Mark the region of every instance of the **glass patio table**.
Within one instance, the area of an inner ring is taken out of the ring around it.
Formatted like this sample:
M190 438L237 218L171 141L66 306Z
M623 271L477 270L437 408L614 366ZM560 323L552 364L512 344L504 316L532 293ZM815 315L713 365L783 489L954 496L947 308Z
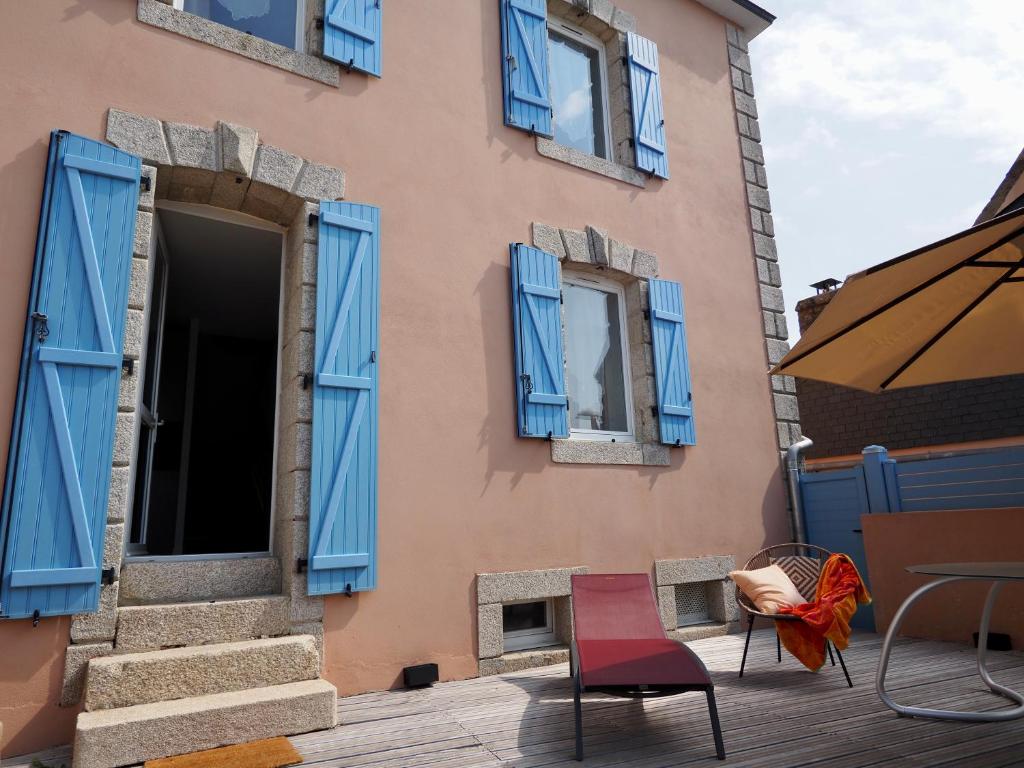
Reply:
M901 716L908 716L960 721L989 722L1012 720L1024 716L1024 695L999 684L993 680L985 664L989 626L995 601L1003 585L1008 582L1024 582L1024 562L971 562L907 566L906 570L911 573L937 577L908 596L895 614L884 639L876 681L876 689L884 704ZM992 582L982 612L979 630L977 660L979 674L987 686L995 693L1009 699L1017 704L1015 708L983 712L934 709L896 704L885 689L885 678L894 639L905 616L913 604L926 593L946 584L964 580Z

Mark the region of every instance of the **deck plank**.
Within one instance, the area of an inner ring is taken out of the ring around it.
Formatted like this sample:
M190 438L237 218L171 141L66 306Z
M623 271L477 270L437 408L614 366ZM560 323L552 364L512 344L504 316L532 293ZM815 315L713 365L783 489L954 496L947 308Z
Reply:
M844 656L856 686L848 688L838 666L811 673L785 654L781 665L776 660L773 630L754 632L744 678L737 677L744 637L726 636L689 643L707 665L714 680L730 768L880 768L899 765L909 768L994 768L1024 764L1024 721L984 724L899 718L880 703L873 685L882 638L858 633ZM428 689L371 693L339 699L339 728L291 738L308 765L326 768L575 768L572 696L566 663L502 675L440 684ZM588 694L584 698L585 768L661 768L717 766L704 696L693 693L643 701ZM997 709L1007 704L989 692L977 676L973 649L946 643L908 639L899 641L890 670L889 689L898 702L950 708ZM990 653L989 665L996 681L1024 690L1024 652ZM68 749L4 761L3 768L29 768L33 756L45 761L67 760Z

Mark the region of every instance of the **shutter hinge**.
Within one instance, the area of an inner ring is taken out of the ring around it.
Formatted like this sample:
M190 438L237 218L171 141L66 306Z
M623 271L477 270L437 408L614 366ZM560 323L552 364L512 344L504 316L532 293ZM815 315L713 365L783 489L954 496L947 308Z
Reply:
M324 17L315 17L315 28L318 30L324 30Z
M559 293L560 303L562 305L564 305L564 291L560 291Z
M353 596L353 592L351 583L346 583L344 592L345 596L350 598Z
M309 387L311 382L311 374L305 372L301 374L301 388L306 391Z
M140 185L143 191L148 192L152 190L152 182L151 177L147 176L140 176Z
M37 332L36 333L38 341L41 343L45 341L49 334L48 323L48 318L47 314L36 311L31 314L31 318L38 324Z
M645 320L649 321L651 318L651 313L649 309L647 310L643 310L643 315Z
M652 404L651 409L652 416L657 417L658 415L658 409L657 405L653 405Z
M304 558L299 558L296 562L296 573L300 574L306 572L308 565L308 559Z
M308 217L308 226L316 226L318 219L318 214L311 212Z
M106 585L112 585L115 581L115 569L112 567L102 569L101 574L101 584Z
M124 357L121 366L122 370L126 375L130 376L134 374L134 359L128 357Z
M39 609L34 609L32 616L32 627L38 627L40 620L40 613Z

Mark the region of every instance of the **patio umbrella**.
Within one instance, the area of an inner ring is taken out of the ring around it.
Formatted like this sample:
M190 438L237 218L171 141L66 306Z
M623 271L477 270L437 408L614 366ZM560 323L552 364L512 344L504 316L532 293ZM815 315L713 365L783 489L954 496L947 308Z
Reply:
M821 380L872 392L951 381L1024 373L1024 209L994 218L953 236L852 275L792 349L770 373Z

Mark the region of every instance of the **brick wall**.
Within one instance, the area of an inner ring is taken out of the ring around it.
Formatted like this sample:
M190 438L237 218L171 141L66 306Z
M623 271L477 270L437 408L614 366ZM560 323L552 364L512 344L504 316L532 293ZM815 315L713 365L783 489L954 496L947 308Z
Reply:
M865 445L876 444L895 449L1011 437L1024 435L1024 376L1017 375L973 380L902 389L877 394L806 379L797 379L796 386L801 422L805 434L815 442L807 456L817 458L859 453ZM808 328L836 293L829 292L803 300L796 305L801 333Z

